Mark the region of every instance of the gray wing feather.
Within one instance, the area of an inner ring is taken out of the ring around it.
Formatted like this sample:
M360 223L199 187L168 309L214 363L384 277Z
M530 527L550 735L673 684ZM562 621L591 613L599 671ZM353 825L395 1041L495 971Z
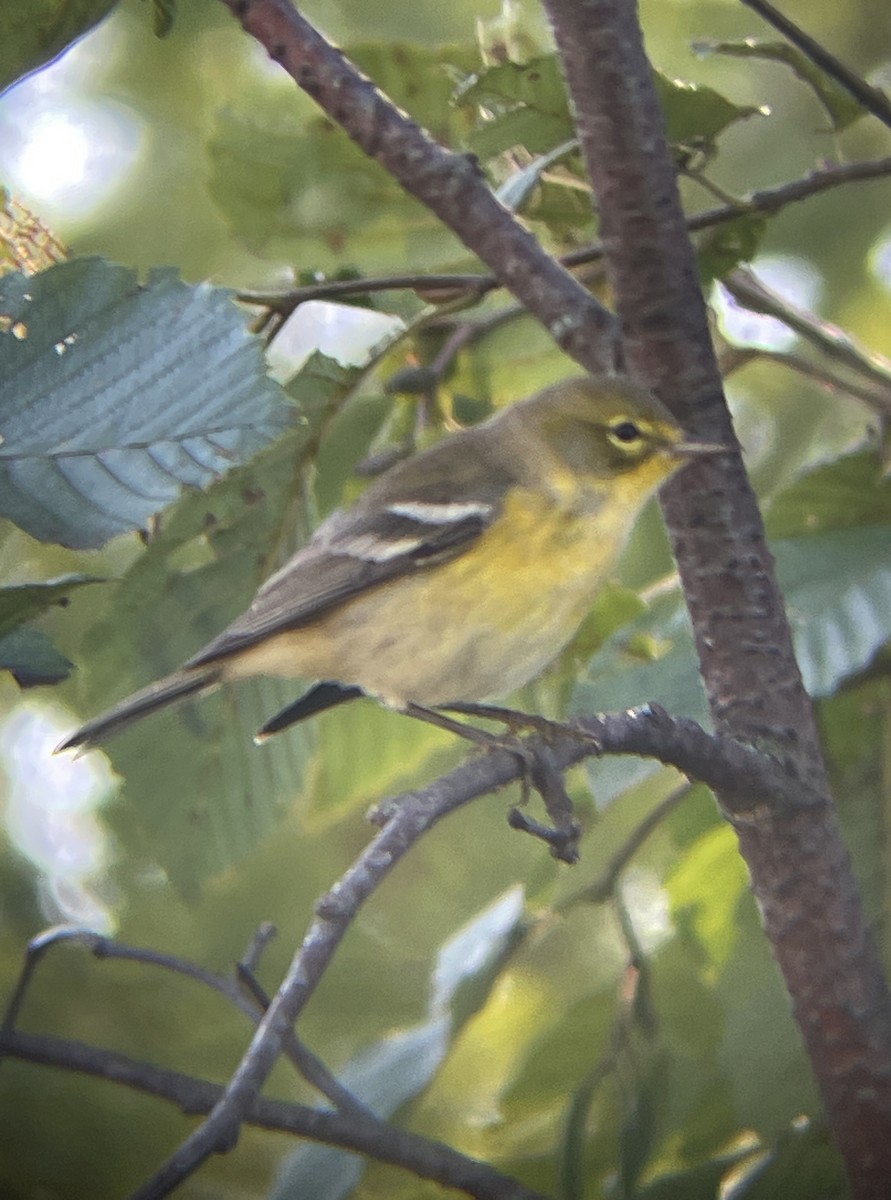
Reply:
M478 511L439 524L389 512L388 504L406 500L406 489L398 466L369 489L351 510L333 513L317 530L311 541L262 586L249 609L185 664L190 668L225 658L280 632L307 624L364 592L403 575L419 571L463 554L498 516L507 481L492 462L482 463L473 446L457 467L463 480L452 477L444 478L434 468L428 480L412 476L411 498L424 504L449 504L457 493L463 501L478 501ZM439 446L421 456L433 469Z

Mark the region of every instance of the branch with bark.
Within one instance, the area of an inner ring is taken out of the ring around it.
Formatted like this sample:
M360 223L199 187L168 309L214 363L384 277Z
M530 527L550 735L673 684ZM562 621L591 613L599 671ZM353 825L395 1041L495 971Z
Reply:
M559 773L593 752L651 755L712 787L737 836L856 1197L879 1196L891 1172L891 1002L831 802L811 705L802 683L758 507L738 453L700 460L663 492L664 511L692 619L715 735L652 706L619 715L591 718L552 732L540 748ZM634 6L627 0L545 0L571 95L601 224L601 244L556 262L493 195L474 159L444 149L393 105L284 0L224 0L245 28L353 140L435 213L492 270L492 276L432 277L474 291L503 285L581 365L600 371L620 361L702 439L736 445L710 337L689 232L753 210L769 211L843 181L887 173L888 162L826 172L687 219L681 209L676 174ZM365 1115L345 1101L337 1114L313 1114L260 1099L260 1090L283 1051L299 1058L293 1028L359 909L418 839L449 812L520 777L524 762L508 748L465 764L424 789L399 797L379 810L380 833L318 905L316 916L276 995L269 1000L252 984L248 1015L258 1023L250 1046L224 1089L140 1065L142 1083L209 1116L135 1194L138 1200L164 1197L211 1155L230 1148L246 1120L299 1124L302 1135L347 1145L341 1122L352 1122L350 1148L361 1150ZM533 1196L514 1182L458 1156L437 1174L420 1166L420 1150L382 1152L377 1144L367 1151L481 1196ZM7 1024L4 1051L47 1062L61 1061L133 1084L134 1071L117 1057L28 1038ZM566 268L603 256L617 312L609 313ZM291 292L285 303L370 289L368 281ZM321 1071L318 1086L337 1102L337 1085ZM415 276L379 280L381 286L415 286ZM623 857L592 898L612 888ZM24 991L13 998L13 1020Z

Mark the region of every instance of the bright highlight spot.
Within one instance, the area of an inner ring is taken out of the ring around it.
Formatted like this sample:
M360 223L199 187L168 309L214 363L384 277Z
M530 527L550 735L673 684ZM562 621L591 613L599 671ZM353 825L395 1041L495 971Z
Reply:
M712 302L718 317L721 333L734 345L758 348L768 351L781 352L791 350L798 336L780 320L754 312L741 306L720 283L713 288ZM817 305L823 289L822 279L810 264L797 258L777 256L759 258L752 264L752 271L762 282L794 307L813 309Z
M9 782L4 822L10 842L35 868L39 875L44 910L48 920L81 923L106 934L112 931L113 921L110 911L91 890L92 883L107 867L109 853L108 836L95 812L113 790L115 780L103 756L94 754L79 760L69 755L54 757L52 752L71 723L54 720L46 710L26 705L18 706L0 726L0 762Z
M44 219L81 217L110 199L139 156L144 135L142 122L131 110L113 101L94 99L84 93L84 80L95 80L115 54L115 37L105 25L66 52L58 61L20 81L0 98L0 176L11 195L19 197Z
M873 244L869 256L869 266L873 275L877 280L887 291L891 292L891 230Z
M370 310L324 301L308 301L300 306L286 321L266 352L271 376L283 384L294 375L313 352L318 351L337 360L343 366L364 365L374 350L394 337L405 328L399 318Z

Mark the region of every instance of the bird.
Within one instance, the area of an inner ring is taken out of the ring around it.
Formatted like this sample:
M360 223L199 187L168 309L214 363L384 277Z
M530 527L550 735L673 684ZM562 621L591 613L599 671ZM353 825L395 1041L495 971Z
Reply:
M261 675L319 681L314 688L263 725L261 739L338 702L365 694L396 710L426 712L506 696L539 675L572 638L610 574L642 507L659 486L694 457L723 451L723 446L687 439L677 421L651 393L621 375L571 377L506 406L489 419L459 431L394 466L372 483L351 507L331 513L304 546L261 586L249 608L181 667L86 722L57 747L57 751L90 749L158 710L226 683Z

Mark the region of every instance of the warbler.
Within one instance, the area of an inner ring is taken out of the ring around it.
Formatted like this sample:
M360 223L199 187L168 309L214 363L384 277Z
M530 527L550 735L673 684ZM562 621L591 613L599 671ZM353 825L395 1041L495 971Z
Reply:
M250 607L177 671L139 691L75 731L57 749L93 746L159 708L227 682L258 674L319 680L321 685L263 726L267 734L351 695L367 694L396 709L435 708L504 696L534 678L571 640L612 568L646 499L691 457L723 448L684 439L680 426L656 399L622 377L581 377L564 380L394 466L369 487L351 508L333 513L319 527L310 541L261 587Z

